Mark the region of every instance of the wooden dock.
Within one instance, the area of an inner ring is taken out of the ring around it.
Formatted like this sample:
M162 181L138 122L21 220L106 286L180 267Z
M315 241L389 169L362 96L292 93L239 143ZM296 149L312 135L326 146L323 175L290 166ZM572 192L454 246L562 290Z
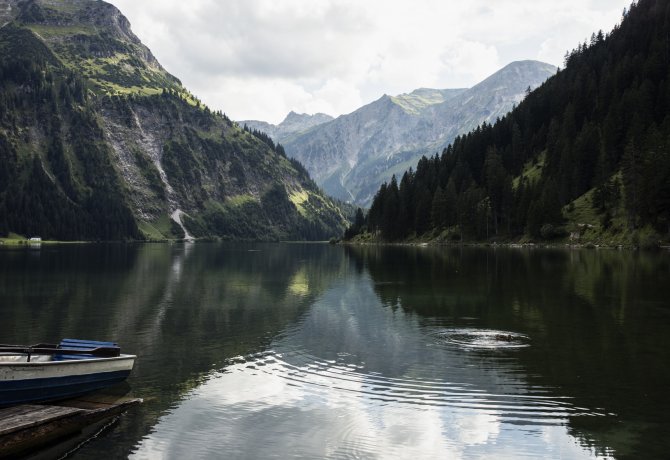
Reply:
M26 455L44 447L78 435L88 427L116 416L133 406L142 403L141 399L126 398L97 394L91 394L79 398L44 404L26 404L0 409L0 458L11 458Z

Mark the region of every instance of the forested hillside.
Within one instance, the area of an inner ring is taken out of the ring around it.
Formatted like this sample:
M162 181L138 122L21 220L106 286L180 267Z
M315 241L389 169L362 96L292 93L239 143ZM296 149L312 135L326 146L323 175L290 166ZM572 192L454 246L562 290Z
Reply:
M55 236L64 239L106 239L139 238L140 232L125 201L120 181L110 161L101 130L96 121L90 102L86 84L74 74L63 69L54 72L50 69L59 67L56 59L49 51L30 31L11 25L2 28L0 52L0 126L0 199L0 235L12 230L31 235ZM70 153L66 151L63 142L63 125L69 126L67 135ZM43 129L40 138L36 139L37 130L29 128L40 125ZM34 154L40 146L43 150L44 158Z
M590 233L590 238L609 238L613 241L639 244L642 237L652 243L668 236L670 229L670 3L659 0L641 0L625 12L621 24L608 34L598 32L566 56L564 69L530 94L517 108L494 124L485 124L457 139L438 156L421 159L416 168L405 173L399 182L395 179L379 188L365 223L361 219L347 233L347 237L367 229L387 240L404 239L413 235L438 234L443 238L476 240L527 236L534 239L552 239L570 236L576 240Z

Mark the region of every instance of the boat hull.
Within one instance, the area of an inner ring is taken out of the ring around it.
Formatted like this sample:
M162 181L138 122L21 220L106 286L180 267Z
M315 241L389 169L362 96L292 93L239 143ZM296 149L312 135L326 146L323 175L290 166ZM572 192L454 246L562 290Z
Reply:
M66 361L58 361L0 364L0 406L5 406L23 403L45 401L69 398L100 389L121 382L127 378L131 371L136 357L132 355L122 355L118 357L85 359Z

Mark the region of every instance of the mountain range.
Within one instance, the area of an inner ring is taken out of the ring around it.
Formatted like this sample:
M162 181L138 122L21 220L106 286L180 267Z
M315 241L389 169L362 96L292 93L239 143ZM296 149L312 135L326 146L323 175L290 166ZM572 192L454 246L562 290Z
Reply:
M470 89L418 89L410 93L396 96L385 95L375 101L336 119L317 124L318 118L300 117L305 122L300 129L291 131L282 128L286 121L276 127L259 122L248 121L242 122L267 133L284 146L287 155L300 161L326 193L339 199L363 206L369 206L375 192L382 183L416 165L421 156L440 151L458 135L466 133L483 123L493 123L522 101L529 91L537 87L557 71L555 66L536 61L522 61L511 63ZM287 120L297 117L291 114Z
M321 239L340 234L347 221L338 203L323 195L300 164L287 158L268 137L243 129L220 112L213 112L162 67L150 51L132 32L128 21L115 6L102 1L84 0L0 0L0 235L11 233L53 239L113 240L122 239L213 237L271 240L284 239Z

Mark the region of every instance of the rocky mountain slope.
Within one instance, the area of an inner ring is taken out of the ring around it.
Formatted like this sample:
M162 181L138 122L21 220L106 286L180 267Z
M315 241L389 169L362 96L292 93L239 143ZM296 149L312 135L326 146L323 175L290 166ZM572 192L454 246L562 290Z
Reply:
M166 71L131 31L128 21L113 5L94 0L0 0L0 136L0 235L10 232L56 239L132 239L194 236L254 239L322 239L339 233L346 223L340 207L322 194L299 163L290 160L267 138L242 129L223 114L211 112Z
M238 122L240 126L248 126L249 129L261 131L267 134L277 143L283 144L315 127L327 122L332 121L333 117L323 113L318 113L313 115L305 114L301 114L291 111L280 124L274 125L263 121L253 120L246 120Z
M386 95L352 113L322 124L283 143L287 154L299 160L328 194L361 205L368 205L381 183L415 165L422 155L439 152L459 134L465 133L485 122L490 124L509 111L525 97L528 88L534 89L556 72L556 67L536 61L513 62L472 88L447 90L422 89L395 97Z

